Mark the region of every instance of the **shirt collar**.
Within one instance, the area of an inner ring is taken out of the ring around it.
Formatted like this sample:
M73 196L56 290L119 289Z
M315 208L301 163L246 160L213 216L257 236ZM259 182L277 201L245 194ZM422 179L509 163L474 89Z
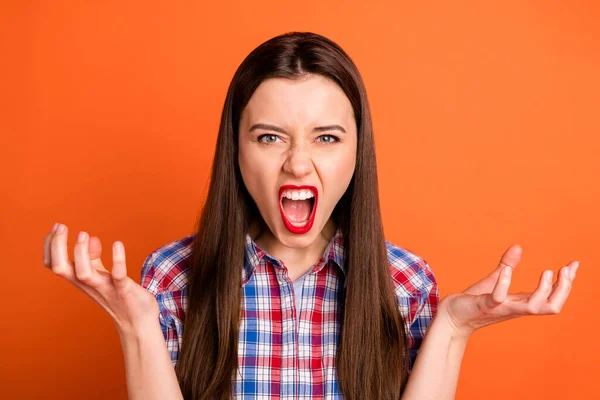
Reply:
M264 260L268 261L276 267L283 268L280 260L272 256L258 246L250 236L249 233L246 233L245 242L245 250L244 265L242 277L244 283L251 275L257 266ZM331 261L336 264L345 275L346 257L342 230L338 227L336 233L332 238L324 251L320 261L317 265L317 269L313 272L319 272L327 263L322 261Z

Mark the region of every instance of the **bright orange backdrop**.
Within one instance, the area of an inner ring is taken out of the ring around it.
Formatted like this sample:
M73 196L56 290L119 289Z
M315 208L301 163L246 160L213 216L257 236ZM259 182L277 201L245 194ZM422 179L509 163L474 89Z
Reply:
M559 316L524 317L484 328L474 335L466 350L458 387L457 399L588 399L598 392L597 373L600 360L597 310L599 193L600 8L592 1L437 2L393 1L308 1L173 2L143 1L2 1L0 19L2 104L0 110L2 195L3 299L0 375L3 399L126 399L125 371L118 334L109 315L75 288L42 266L43 238L57 220L70 226L70 256L77 232L83 230L102 238L109 268L112 242L122 240L127 250L129 276L138 281L143 260L155 248L191 233L205 195L221 110L229 81L242 59L260 43L280 33L295 30L319 32L339 43L356 62L366 82L374 119L384 224L387 239L424 257L435 271L442 296L460 291L494 269L506 247L518 242L524 249L523 260L515 272L512 291L533 291L544 268L557 269L576 258L581 264L572 294Z

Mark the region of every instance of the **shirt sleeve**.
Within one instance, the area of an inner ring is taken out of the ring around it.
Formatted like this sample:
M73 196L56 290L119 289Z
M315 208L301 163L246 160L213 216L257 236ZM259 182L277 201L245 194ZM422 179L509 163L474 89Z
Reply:
M154 253L151 253L144 262L142 269L140 282L142 286L156 297L159 307L159 321L165 341L173 366L174 368L177 362L182 334L182 325L180 320L176 316L176 303L174 299L174 293L166 291L162 288L159 281L156 276L157 271L154 264Z
M412 337L412 342L409 348L410 358L409 374L412 370L427 328L436 314L439 297L438 287L436 279L432 270L425 260L420 261L422 265L419 275L423 282L418 299L418 306L413 320L410 325L409 332Z

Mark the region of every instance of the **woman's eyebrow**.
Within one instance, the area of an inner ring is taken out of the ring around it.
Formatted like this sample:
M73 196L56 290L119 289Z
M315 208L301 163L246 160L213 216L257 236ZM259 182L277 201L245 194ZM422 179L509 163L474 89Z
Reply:
M277 132L287 134L285 130L279 127L272 125L259 123L254 125L249 129L249 133L250 132L256 129L272 130ZM342 126L338 125L328 125L326 126L320 126L313 129L314 132L321 132L326 131L337 130L346 134L346 130Z

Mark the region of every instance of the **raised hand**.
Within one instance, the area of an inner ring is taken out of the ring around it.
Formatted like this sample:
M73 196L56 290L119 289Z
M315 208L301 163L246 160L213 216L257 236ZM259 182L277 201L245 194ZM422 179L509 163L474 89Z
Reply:
M103 266L101 259L102 246L98 237L90 237L84 232L80 232L74 251L74 262L69 260L67 249L68 229L65 225L55 224L54 228L46 237L44 243L44 265L56 274L68 281L102 307L113 319L120 334L135 332L136 327L149 322L158 323L159 308L155 297L148 291L127 276L125 251L122 242L115 242L113 246L113 262L112 273Z
M538 315L559 314L569 295L579 265L578 261L573 261L560 269L556 283L552 285L553 270L545 270L541 275L538 286L534 292L508 293L513 271L517 266L521 258L522 251L519 245L513 245L503 255L497 268L489 275L460 293L447 296L439 304L438 311L441 316L445 317L458 336L467 337L477 329L491 324L526 315Z

